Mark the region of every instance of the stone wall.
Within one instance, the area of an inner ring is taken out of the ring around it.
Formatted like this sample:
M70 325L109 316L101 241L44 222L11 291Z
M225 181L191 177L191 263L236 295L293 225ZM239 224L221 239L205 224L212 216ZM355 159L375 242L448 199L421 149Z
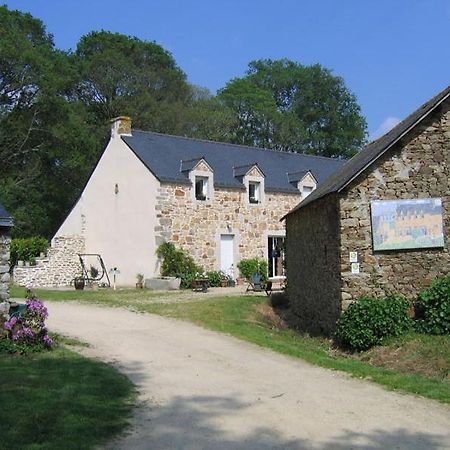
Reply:
M20 267L16 266L14 269L14 282L19 285L30 287L61 287L71 285L74 277L80 274L81 270L81 266L77 254L84 252L85 245L84 238L80 236L57 236L52 241L52 245L49 250L46 258L37 258L35 266L25 267Z
M235 261L246 258L267 256L267 236L284 234L284 223L279 220L300 201L300 194L287 194L266 192L263 204L249 205L247 201L245 190L216 188L214 192L214 199L210 202L194 201L190 185L181 185L163 184L159 192L156 209L158 224L155 229L156 241L157 245L165 241L171 241L188 252L193 257L195 261L207 270L215 270L219 269L220 234L234 234L236 242L235 255Z
M366 175L358 179L348 188L340 201L341 233L341 266L343 307L355 298L365 294L378 296L391 292L396 292L413 299L420 290L429 285L432 278L450 273L450 256L448 247L450 235L450 104L449 101L412 132L407 141L402 142L376 162ZM370 200L377 200L431 198L441 198L443 206L445 247L438 249L422 249L418 250L374 252L372 248L372 236L370 218ZM349 251L358 251L361 274L350 274Z
M286 264L288 283L287 292L293 312L297 318L298 324L302 330L306 330L314 334L327 334L332 331L341 311L340 306L340 280L339 271L340 267L339 218L338 199L334 196L329 196L323 199L318 200L308 207L288 216L286 220L287 233L286 246Z
M9 280L10 282L9 268L10 250L9 252L10 242L9 228L0 227L0 303L7 301L9 298Z

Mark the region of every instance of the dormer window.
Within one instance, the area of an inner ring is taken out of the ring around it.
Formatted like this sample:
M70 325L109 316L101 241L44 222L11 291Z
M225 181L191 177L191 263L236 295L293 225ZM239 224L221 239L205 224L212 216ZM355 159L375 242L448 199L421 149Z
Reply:
M314 189L314 187L313 186L309 186L303 185L301 189L302 189L302 199L306 198L307 196L311 194Z
M195 199L201 201L205 201L207 200L208 190L208 177L199 176L195 176Z
M189 179L192 184L191 193L191 199L199 204L202 203L211 203L214 198L214 185L213 170L204 157L202 156L188 160L181 160L180 168L180 172L185 174Z
M317 181L311 171L307 170L301 170L303 171L293 172L287 173L288 180L292 185L297 187L300 192L302 200L312 193L316 189Z
M249 199L249 203L253 204L257 204L260 203L260 198L261 183L259 182L253 181L249 181L248 190Z
M240 166L233 167L233 176L243 183L246 193L245 201L247 205L260 205L264 204L265 198L265 175L259 167L256 162Z

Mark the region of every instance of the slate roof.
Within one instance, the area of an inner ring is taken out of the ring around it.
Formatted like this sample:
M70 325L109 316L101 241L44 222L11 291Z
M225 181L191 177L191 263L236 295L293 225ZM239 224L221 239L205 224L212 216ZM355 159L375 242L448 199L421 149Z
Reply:
M6 227L10 227L13 225L13 221L11 216L10 215L2 205L0 203L0 226Z
M391 130L380 138L371 142L362 150L347 162L314 191L287 214L282 219L296 211L331 193L338 193L345 189L354 179L362 173L374 162L431 113L450 96L450 85L411 114Z
M265 190L275 192L298 193L298 189L289 182L287 172L310 170L320 184L344 164L342 160L258 148L182 137L144 131L133 130L132 136L122 136L123 140L144 164L160 181L177 183L190 184L187 172L179 169L189 167L188 161L197 161L202 158L211 166L214 172L214 185L219 187L244 188L242 180L235 176L234 168L245 166L252 166L256 163L265 176Z

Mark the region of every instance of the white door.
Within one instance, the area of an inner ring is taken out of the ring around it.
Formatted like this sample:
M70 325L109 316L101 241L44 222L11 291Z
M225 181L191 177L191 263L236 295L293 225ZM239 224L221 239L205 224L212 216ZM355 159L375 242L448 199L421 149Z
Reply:
M226 274L232 274L233 267L234 261L234 235L220 235L220 269Z

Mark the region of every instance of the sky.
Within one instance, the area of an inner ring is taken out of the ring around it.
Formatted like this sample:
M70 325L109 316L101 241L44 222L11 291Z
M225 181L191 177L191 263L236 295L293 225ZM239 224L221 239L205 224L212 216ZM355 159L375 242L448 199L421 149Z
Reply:
M378 137L450 84L450 0L124 0L2 0L8 7L30 13L43 21L59 49L75 49L80 36L101 29L122 33L158 43L171 53L191 83L208 88L214 93L233 78L243 76L250 61L265 58L275 59L287 58L306 65L319 63L343 78L349 90L355 94L368 123L369 138Z

